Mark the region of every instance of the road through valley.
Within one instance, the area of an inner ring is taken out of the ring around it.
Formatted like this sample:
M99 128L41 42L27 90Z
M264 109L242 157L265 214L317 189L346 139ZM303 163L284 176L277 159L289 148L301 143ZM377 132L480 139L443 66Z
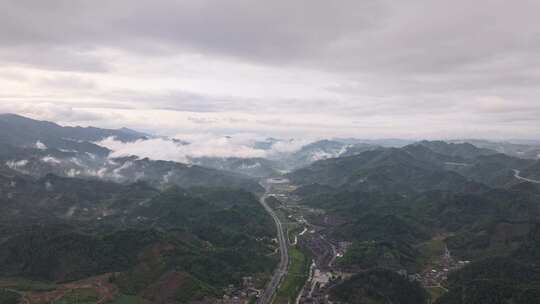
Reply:
M267 204L266 199L268 198L270 186L265 186L266 192L261 198L260 202L264 208L272 217L275 223L277 230L277 238L279 243L280 261L278 267L275 271L270 282L265 290L259 299L257 303L262 304L270 304L274 296L278 289L280 284L287 273L289 260L288 249L288 243L284 229L281 222L279 218L273 209Z

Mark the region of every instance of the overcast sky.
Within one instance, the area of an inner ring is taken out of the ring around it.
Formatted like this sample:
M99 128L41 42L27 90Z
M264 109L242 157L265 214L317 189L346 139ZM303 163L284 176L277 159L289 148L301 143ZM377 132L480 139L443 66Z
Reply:
M540 138L540 0L407 0L275 0L269 1L235 0L136 1L130 0L0 0L0 112L12 112L62 123L114 127L124 126L168 135L200 133L225 134L240 133L287 137L330 137L334 136L432 138Z

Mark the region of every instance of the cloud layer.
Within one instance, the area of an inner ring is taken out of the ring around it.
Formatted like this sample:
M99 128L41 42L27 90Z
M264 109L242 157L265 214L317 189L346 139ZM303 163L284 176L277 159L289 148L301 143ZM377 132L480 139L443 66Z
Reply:
M209 134L184 134L177 136L183 140L177 141L167 138L155 138L144 140L140 140L133 142L122 142L111 137L96 143L112 151L110 158L121 157L136 156L140 158L147 158L155 160L167 160L185 163L190 163L194 158L207 157L227 158L231 157L242 158L270 158L278 156L283 153L291 153L296 151L309 142L304 140L278 141L272 144L269 149L260 149L255 147L255 141L256 135L250 134L236 134L233 136L220 137Z
M223 134L243 132L279 136L311 137L334 136L381 137L456 137L535 138L540 131L540 87L540 22L537 17L540 2L532 0L507 1L499 0L415 0L403 2L384 0L312 0L255 2L242 0L154 1L114 1L52 0L42 4L35 1L0 0L0 10L7 13L0 20L0 111L24 114L69 124L89 124L111 127L125 126L172 135L178 132Z

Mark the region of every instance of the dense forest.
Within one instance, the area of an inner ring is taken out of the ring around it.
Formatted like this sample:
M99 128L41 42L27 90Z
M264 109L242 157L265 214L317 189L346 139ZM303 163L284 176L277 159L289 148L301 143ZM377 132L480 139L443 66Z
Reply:
M69 191L57 190L66 193L77 193L70 203L83 205L88 201L104 201L108 208L122 208L123 212L111 214L107 219L91 220L87 216L75 217L70 220L55 217L55 211L62 209L61 205L47 213L42 213L38 224L26 224L3 226L1 230L4 240L0 249L0 275L7 277L23 277L34 280L57 282L73 281L105 273L116 273L113 280L123 294L131 294L151 298L162 289L157 287L160 281L180 281L175 297L184 301L207 297L219 297L224 287L230 284L239 285L243 276L258 274L268 278L276 263L270 239L274 232L272 220L262 208L253 194L244 191L221 188L196 188L184 190L175 186L163 191L152 190L149 186L139 185L126 186L131 190L137 189L145 191L128 191L129 195L122 195L123 186L117 185L112 196L107 183L83 184L97 191L86 193L73 186ZM64 179L52 182L59 189Z

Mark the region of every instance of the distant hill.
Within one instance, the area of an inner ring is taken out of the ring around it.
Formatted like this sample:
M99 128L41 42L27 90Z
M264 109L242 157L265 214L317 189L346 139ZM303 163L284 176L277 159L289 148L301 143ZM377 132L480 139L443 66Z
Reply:
M356 155L322 160L292 172L287 176L297 184L304 185L315 183L320 184L353 189L403 191L449 190L462 191L470 189L474 182L496 187L510 185L516 182L513 169L523 170L534 164L533 160L518 158L475 147L469 144L450 144L442 142L430 142L424 141L399 148L379 148L374 150L366 151Z
M223 170L258 178L264 177L275 176L279 175L282 168L282 166L279 162L262 158L243 158L231 157L227 158L207 157L200 157L196 158L191 158L192 163L200 166Z
M440 142L420 142L400 148L381 148L351 156L322 160L287 174L291 181L300 186L293 193L301 205L325 211L320 217L314 215L311 220L324 227L330 239L352 242L343 258L337 263L343 270L365 270L376 266L394 270L405 269L413 273L421 270L430 253L424 249L434 242L432 238L441 238L454 256L463 259L476 260L499 255L508 255L521 246L540 218L540 191L537 184L516 179L514 169L524 172L536 172L537 162L482 149L466 144L451 144Z
M425 290L416 282L411 282L407 279L394 272L383 269L378 269L358 274L352 277L333 289L331 293L332 300L341 303L382 303L417 304L427 304L429 298Z
M350 143L334 140L321 140L305 145L299 150L287 156L282 160L288 168L301 168L317 161L345 156L355 155L367 151L376 149L380 146L362 143Z
M539 303L540 295L540 258L539 253L540 245L539 230L537 225L529 234L519 248L507 255L489 258L475 262L449 276L449 291L440 298L436 303L441 304L495 303Z
M521 172L521 176L531 179L538 180L540 180L540 160L538 161L526 168Z
M95 179L127 183L139 181L146 181L156 187L163 187L173 184L183 187L203 186L230 187L240 188L255 192L259 192L263 190L256 181L250 180L249 176L241 173L255 173L256 167L249 171L249 163L244 166L246 170L242 171L242 164L238 164L235 169L227 170L215 169L167 161L155 161L147 159L140 159L136 156L113 159L109 157L111 150L93 143L102 139L112 136L121 141L147 140L149 135L125 128L114 130L89 127L85 128L77 127L63 127L53 123L35 120L12 114L1 114L0 119L0 162L13 170L39 178L51 174L66 177L73 177Z
M399 149L395 148L381 149L365 152L354 156L329 159L317 162L307 167L292 172L287 176L294 182L303 185L315 183L352 189L377 190L390 190L398 192L402 191L407 192L411 191L455 189L461 191L468 187L470 183L466 178L451 171L444 170L445 163L451 161L459 161L452 157L436 153L422 146L412 145Z
M59 177L51 174L39 179L24 175L5 167L0 167L0 276L60 283L115 272L108 280L123 294L135 296L151 301L165 298L169 301L188 302L205 299L214 300L221 297L224 289L231 284L238 286L243 276L269 277L276 263L271 240L275 232L272 220L259 203L257 197L248 192L234 189L199 187L187 189L172 187L161 191L141 182L123 185L106 181Z
M75 149L79 149L85 145L111 136L121 141L133 141L139 139L145 139L148 135L124 128L116 130L90 127L63 127L51 122L40 121L13 114L0 114L0 143L21 147L36 148Z
M506 154L510 156L522 158L533 159L540 159L540 143L537 141L524 141L514 142L504 141L500 142L484 140L472 139L468 139L466 140L455 140L450 142L457 143L462 143L466 142L474 145L480 148L488 149L500 153Z
M497 152L489 149L476 147L472 144L467 142L463 143L449 143L442 141L421 141L415 144L424 146L437 153L454 157L459 157L465 159L473 159L480 156L487 155L497 154Z

